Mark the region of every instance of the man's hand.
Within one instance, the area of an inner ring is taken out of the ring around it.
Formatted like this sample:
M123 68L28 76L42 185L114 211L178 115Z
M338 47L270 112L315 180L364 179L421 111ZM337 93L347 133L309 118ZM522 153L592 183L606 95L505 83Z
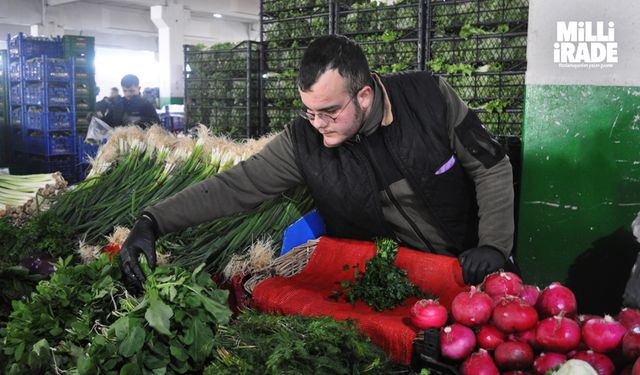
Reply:
M139 258L140 254L144 254L151 269L154 269L156 265L156 260L155 245L156 237L154 229L154 221L144 213L135 223L127 238L123 244L120 251L120 261L126 282L128 286L132 287L134 292L142 292L142 283L146 280L139 263Z
M506 260L503 254L496 249L488 246L482 246L469 249L459 255L458 259L463 270L463 277L466 284L471 285L478 284L483 281L485 276L493 272L497 271L505 265Z

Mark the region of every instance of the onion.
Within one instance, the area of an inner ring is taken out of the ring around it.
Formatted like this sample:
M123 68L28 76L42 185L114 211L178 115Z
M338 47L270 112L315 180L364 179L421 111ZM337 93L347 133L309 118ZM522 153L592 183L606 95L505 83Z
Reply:
M535 328L526 331L513 333L508 336L508 341L523 342L529 344L534 350L539 348L536 338L536 332Z
M493 325L483 325L479 330L477 334L477 341L480 348L488 350L493 350L500 344L505 341L505 334Z
M554 375L599 375L592 366L588 363L582 360L576 359L570 359L561 366L559 370L552 373Z
M483 290L492 297L509 295L513 296L517 296L523 291L523 285L519 276L510 272L495 272L486 277L482 285Z
M581 339L581 331L579 325L573 320L559 316L545 319L539 323L536 329L536 341L543 350L564 353L568 352L577 348Z
M622 351L625 357L630 360L634 360L640 356L640 326L636 326L625 333L622 340Z
M486 350L480 349L479 351L474 353L465 360L461 366L460 369L463 375L501 375L493 360Z
M582 314L577 317L577 321L581 327L588 321L594 319L601 319L604 317L597 315L586 314Z
M544 375L548 371L552 370L567 361L567 357L562 354L550 352L543 352L534 360L533 366L535 373L539 375Z
M612 351L619 347L626 330L624 326L618 322L614 321L608 314L604 319L592 319L585 323L582 328L582 332L583 340L589 348L595 351L604 353Z
M540 288L534 285L524 285L522 291L519 295L519 297L532 306L535 306L538 299L541 293Z
M571 290L563 286L559 282L554 282L543 290L537 302L536 307L539 313L543 317L549 317L564 313L565 316L572 316L576 314L577 304L575 296Z
M430 300L423 299L418 301L417 301L411 309L411 320L414 325L420 329L435 328L441 328L446 322L448 317L446 308L443 306L436 300L428 299Z
M583 351L576 353L574 358L580 360L584 361L590 364L599 375L613 375L615 372L615 367L612 361L606 355L589 350L590 351Z
M493 319L495 326L504 332L508 333L526 331L535 327L538 317L536 310L525 302L515 297L513 298L504 299L494 308L493 315Z
M462 360L468 357L473 351L476 345L476 337L471 329L461 324L454 323L450 326L444 327L441 333L440 342L442 355L447 358L454 360Z
M491 317L493 306L491 297L485 293L476 290L476 289L473 285L468 292L459 293L452 302L451 306L451 310L454 320L467 326L475 326L487 323Z
M499 345L496 349L494 355L497 366L502 370L522 370L531 366L534 360L534 353L532 349L528 344L524 343L507 341Z
M628 329L631 329L639 325L640 325L640 310L635 309L623 308L619 314L618 313L617 319L622 325Z

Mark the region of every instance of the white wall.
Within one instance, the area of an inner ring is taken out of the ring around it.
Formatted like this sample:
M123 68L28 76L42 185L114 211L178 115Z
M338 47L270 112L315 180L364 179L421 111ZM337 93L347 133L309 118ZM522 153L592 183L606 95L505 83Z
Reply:
M150 51L138 50L137 51L103 47L97 47L95 64L96 70L96 84L100 89L98 100L103 97L109 95L109 91L111 87L116 87L120 88L120 81L123 76L127 74L135 74L140 80L140 84L141 88L150 87L159 87L160 82L159 75L159 62L158 64L156 53Z

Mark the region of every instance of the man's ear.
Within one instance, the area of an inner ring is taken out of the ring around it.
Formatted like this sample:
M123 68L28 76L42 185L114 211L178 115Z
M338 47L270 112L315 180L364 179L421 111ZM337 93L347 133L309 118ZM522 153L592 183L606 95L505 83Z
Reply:
M367 85L362 88L358 93L356 97L361 108L366 111L366 110L370 109L373 103L374 92L372 88L373 87L371 87Z

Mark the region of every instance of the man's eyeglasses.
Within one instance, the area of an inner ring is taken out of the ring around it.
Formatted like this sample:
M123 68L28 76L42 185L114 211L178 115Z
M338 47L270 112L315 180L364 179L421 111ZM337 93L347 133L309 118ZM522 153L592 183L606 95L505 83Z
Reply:
M333 116L328 113L324 112L319 112L313 113L306 110L300 111L300 116L305 119L311 122L315 121L317 117L322 123L326 123L331 122L335 123L343 111L348 107L350 103L352 103L355 96L351 96L348 101L341 109L337 110L338 112Z

